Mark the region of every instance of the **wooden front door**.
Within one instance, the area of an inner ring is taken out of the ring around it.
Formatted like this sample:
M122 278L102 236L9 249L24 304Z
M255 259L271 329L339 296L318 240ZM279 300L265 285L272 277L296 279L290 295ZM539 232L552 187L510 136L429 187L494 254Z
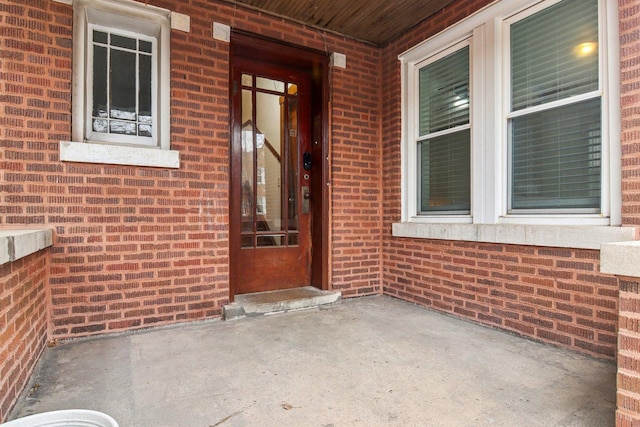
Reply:
M231 278L235 294L284 289L309 285L311 278L311 176L312 172L311 137L310 77L308 73L252 59L236 57L232 65L232 124L230 222Z

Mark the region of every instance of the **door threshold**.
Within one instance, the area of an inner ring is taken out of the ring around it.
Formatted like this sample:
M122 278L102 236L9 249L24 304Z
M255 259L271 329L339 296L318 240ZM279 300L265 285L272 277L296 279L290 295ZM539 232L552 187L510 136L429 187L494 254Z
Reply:
M247 316L253 316L284 312L317 307L322 305L333 304L339 301L341 297L341 291L324 291L312 286L305 286L305 287L263 292L235 295L235 302L224 306L223 311L223 320L231 320L241 318Z

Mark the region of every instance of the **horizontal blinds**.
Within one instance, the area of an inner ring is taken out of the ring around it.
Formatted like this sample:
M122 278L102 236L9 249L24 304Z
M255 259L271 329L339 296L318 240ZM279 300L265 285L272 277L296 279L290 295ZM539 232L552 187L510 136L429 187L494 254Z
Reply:
M593 91L598 89L598 0L564 0L544 10L519 21L511 25L511 61L512 107L514 111Z
M469 123L469 47L467 46L451 54L420 69L419 74L419 131L421 136Z
M466 129L420 142L419 150L420 154L420 212L462 211L467 213L470 209L470 130Z
M512 180L511 205L513 209L599 209L600 204L601 176L601 102L599 98L514 118L511 123L512 147Z

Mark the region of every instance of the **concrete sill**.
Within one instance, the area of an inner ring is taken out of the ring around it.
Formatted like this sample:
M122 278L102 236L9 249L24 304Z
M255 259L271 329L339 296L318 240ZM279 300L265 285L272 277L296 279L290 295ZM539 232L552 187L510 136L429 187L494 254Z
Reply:
M600 269L601 272L620 276L633 277L640 277L640 240L633 242L621 242L606 244L602 245L600 260L601 264Z
M179 152L174 150L165 150L146 147L140 147L124 146L94 143L88 143L61 141L59 147L59 152L60 160L64 162L74 162L139 166L143 166L176 169L180 167L180 159Z
M580 249L592 249L599 250L602 244L617 242L632 241L636 239L636 229L632 227L584 226L550 225L489 224L433 224L404 222L406 223L393 223L392 233L393 237L402 237L447 240L453 240L534 246L562 247Z
M35 229L31 230L19 229L2 229L0 232L0 265L17 260L46 248L52 246L53 242L53 231L50 229Z

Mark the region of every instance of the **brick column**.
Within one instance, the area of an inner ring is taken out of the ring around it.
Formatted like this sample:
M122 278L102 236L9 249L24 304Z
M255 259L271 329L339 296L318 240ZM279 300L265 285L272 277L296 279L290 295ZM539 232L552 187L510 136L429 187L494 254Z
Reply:
M618 351L617 361L618 365L617 382L617 398L616 427L640 427L640 241L634 242L625 242L602 245L600 256L602 272L617 275L619 284Z
M640 426L640 277L627 277L621 276L620 281L620 290L618 348L617 400L616 427L630 427Z

